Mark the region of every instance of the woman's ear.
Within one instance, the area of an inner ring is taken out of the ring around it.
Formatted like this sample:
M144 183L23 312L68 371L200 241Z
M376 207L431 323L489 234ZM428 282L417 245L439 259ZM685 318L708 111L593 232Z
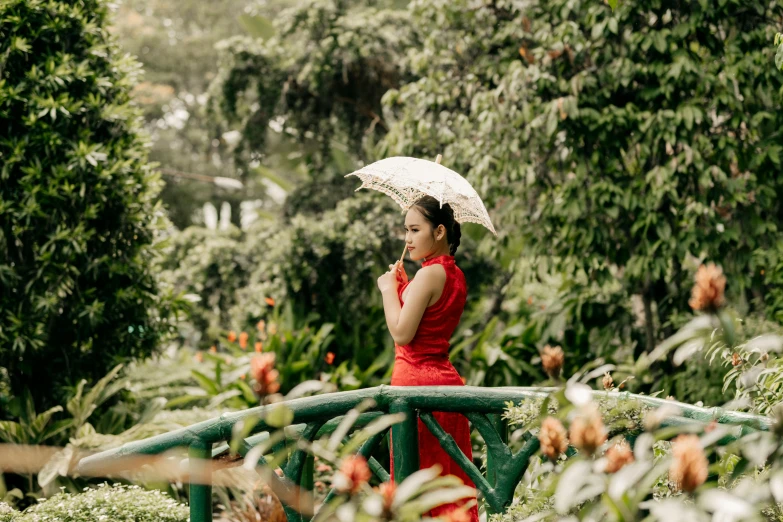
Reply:
M446 233L445 226L441 224L441 225L438 226L436 236L437 240L440 240L444 238Z

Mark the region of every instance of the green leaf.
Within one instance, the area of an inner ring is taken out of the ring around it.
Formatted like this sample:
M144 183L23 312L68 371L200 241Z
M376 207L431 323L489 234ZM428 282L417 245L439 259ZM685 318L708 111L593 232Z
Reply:
M278 428L282 428L290 425L294 418L294 412L284 404L274 404L276 405L269 406L269 408L264 419L267 425Z
M196 370L192 370L191 372L193 376L199 384L209 395L213 396L219 394L219 388L216 382L211 379L202 373Z

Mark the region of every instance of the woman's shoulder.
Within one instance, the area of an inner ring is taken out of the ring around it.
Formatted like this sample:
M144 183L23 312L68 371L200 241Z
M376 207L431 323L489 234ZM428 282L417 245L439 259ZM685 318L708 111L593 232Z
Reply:
M416 274L415 279L421 278L421 282L430 285L444 284L447 276L445 266L438 264L433 264L420 268Z

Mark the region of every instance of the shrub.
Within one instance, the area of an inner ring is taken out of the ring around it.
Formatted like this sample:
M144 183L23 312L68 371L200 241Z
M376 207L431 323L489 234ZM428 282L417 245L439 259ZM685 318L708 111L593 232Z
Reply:
M100 377L121 360L150 355L167 327L171 302L161 298L150 266L156 227L163 215L155 201L160 180L149 166L137 110L131 106L129 94L139 71L138 63L121 53L106 29L109 5L103 1L13 0L0 6L0 121L0 165L0 366L7 367L14 393L34 382L47 384L33 387L39 403L57 403L60 394L50 390L88 378Z
M96 489L86 488L82 494L60 493L39 504L32 506L11 521L16 522L89 522L103 520L109 520L113 522L183 522L189 521L189 509L158 490L147 491L137 486L129 486L103 484Z

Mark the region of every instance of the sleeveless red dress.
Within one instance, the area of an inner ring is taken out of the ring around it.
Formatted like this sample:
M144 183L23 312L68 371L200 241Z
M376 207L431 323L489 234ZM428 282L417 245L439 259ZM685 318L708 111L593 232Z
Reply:
M441 296L436 303L426 308L414 337L408 345L402 346L395 344L395 360L391 381L393 386L414 386L437 385L464 386L464 382L449 360L448 354L450 345L449 341L460 320L466 302L467 288L464 275L456 265L453 256L443 255L424 262L423 267L441 263L446 273L446 282ZM423 423L419 420L419 465L421 470L439 463L443 475L455 475L471 488L475 486L458 464L444 451L438 440ZM460 413L436 412L432 414L446 432L450 434L468 458L472 460L469 421ZM436 517L447 514L458 508L459 504L448 504L431 510L430 516ZM471 521L478 522L478 510L474 505L469 511ZM409 283L398 286L398 296L403 306L402 294ZM391 472L392 478L394 473L392 457Z

